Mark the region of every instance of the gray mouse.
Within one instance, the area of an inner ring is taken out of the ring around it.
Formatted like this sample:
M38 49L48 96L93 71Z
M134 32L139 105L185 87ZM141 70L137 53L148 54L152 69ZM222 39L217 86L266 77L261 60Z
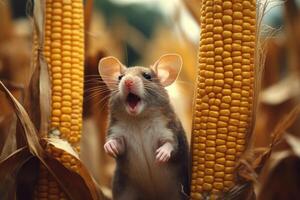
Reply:
M113 57L106 57L100 60L98 68L101 77L111 91L109 106L110 113L109 122L106 140L104 147L105 152L116 159L116 167L113 180L113 199L118 200L174 200L185 199L189 184L188 171L189 156L186 135L183 128L170 103L169 97L165 88L174 82L177 78L182 65L182 60L180 56L176 54L165 54L149 68L137 66L127 68L117 59Z

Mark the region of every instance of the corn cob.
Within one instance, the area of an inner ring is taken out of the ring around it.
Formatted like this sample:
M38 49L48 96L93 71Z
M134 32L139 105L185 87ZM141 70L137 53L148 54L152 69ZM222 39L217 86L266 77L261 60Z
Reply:
M84 25L83 4L83 0L46 0L45 29L44 54L49 67L49 71L52 85L52 112L50 126L52 130L58 130L59 137L68 141L75 149L80 150L79 142L80 142L82 123L83 78L84 62ZM35 199L66 199L65 195L46 168L41 165L37 189L35 192ZM71 160L68 154L51 150L50 148L45 149L64 164L63 165L73 170L77 170L75 162Z
M256 4L255 0L202 0L201 13L201 32L197 86L194 103L192 142L192 171L191 194L192 199L216 199L231 189L235 184L237 180L235 171L235 167L244 151L247 147L248 132L250 127L253 103L254 77L254 52L256 37Z
M81 0L48 0L46 3L46 16L45 39L45 46L44 53L48 63L52 81L52 108L51 127L54 129L59 129L61 138L68 140L70 144L77 147L79 143L82 123L81 121L83 90L83 64L84 54L83 5Z

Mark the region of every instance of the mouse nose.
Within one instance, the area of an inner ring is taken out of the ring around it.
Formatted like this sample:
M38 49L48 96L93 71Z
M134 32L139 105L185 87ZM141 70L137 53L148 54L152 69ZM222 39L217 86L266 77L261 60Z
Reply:
M129 79L125 80L125 85L127 88L131 88L133 85L133 80Z

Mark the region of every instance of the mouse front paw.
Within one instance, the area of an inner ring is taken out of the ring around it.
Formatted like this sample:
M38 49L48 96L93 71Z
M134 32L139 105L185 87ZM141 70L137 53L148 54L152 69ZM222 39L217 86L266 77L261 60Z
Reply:
M164 163L168 161L169 161L169 160L171 156L171 154L173 150L173 146L169 143L166 143L160 147L156 150L156 162L160 163Z
M122 146L117 139L112 139L108 140L104 145L104 148L105 152L111 156L115 157L115 158L123 152L123 150Z

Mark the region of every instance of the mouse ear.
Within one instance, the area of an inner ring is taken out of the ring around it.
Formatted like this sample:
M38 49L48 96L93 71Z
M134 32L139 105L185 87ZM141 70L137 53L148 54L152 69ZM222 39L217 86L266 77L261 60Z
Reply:
M155 63L151 68L154 70L158 77L161 83L164 87L171 85L177 78L181 69L182 65L182 59L180 55L176 54L166 54L162 56L161 56L159 60L155 62Z
M105 57L100 60L98 65L98 69L99 73L103 80L109 88L109 89L113 89L117 87L118 79L119 76L125 69L124 65L116 58L111 56L109 57Z

